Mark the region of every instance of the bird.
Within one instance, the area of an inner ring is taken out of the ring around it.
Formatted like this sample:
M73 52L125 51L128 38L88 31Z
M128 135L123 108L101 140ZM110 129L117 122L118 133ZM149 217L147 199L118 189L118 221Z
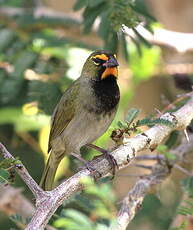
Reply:
M56 106L51 119L51 126L48 144L48 149L49 157L41 178L40 185L44 190L52 190L53 188L55 175L59 164L63 157L71 154L81 160L80 149L81 147L91 143L103 134L108 129L114 118L117 110L120 98L120 91L117 83L118 75L118 67L119 65L115 54L108 51L98 50L90 54L84 64L79 78L73 82L71 86L65 91L59 102Z

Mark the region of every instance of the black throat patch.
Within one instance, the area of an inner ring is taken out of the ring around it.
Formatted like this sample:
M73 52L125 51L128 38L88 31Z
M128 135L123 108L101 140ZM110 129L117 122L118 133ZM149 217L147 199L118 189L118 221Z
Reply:
M120 97L120 93L118 85L115 77L110 75L104 79L99 81L93 81L92 79L92 86L94 94L94 95L96 98L96 104L95 106L91 106L91 110L96 113L99 114L105 113L104 114L114 111L114 110L117 106L119 102Z

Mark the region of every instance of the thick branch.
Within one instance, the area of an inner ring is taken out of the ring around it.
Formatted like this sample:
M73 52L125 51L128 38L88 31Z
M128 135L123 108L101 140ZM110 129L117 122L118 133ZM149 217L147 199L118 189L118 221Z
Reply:
M26 174L26 170L23 166L22 169L16 169L22 178L26 183L31 190L35 193L35 190L37 190L36 198L37 208L31 221L25 230L40 230L44 229L47 223L58 207L67 199L68 199L78 191L82 190L83 186L81 180L83 177L88 176L95 177L95 179L108 175L112 170L110 162L104 156L100 156L89 163L96 169L96 173L92 173L86 168L80 171L73 176L68 179L52 191L42 191L33 180L33 184L30 183L31 179L30 175ZM168 136L170 132L176 129L185 129L189 124L193 117L193 96L186 104L177 111L173 113L168 113L164 114L161 118L171 121L175 125L171 126L156 125L145 132L134 137L129 139L125 140L125 144L112 151L111 154L117 162L119 169L128 166L129 162L134 158L136 153L143 150L148 149L153 149L165 139ZM7 157L6 151L1 144L0 152L3 153L5 158ZM151 178L147 181L141 182L145 184L149 183L152 184ZM146 191L144 189L144 194Z
M184 138L183 143L176 148L176 149L169 151L176 156L176 160L175 160L168 162L168 159L163 159L153 166L151 174L143 178L138 181L137 182L133 188L132 188L124 199L121 207L119 213L118 211L117 219L116 223L112 223L114 224L110 227L110 230L125 230L130 222L134 218L138 211L141 206L144 199L150 189L152 185L160 184L171 172L171 168L175 167L176 163L183 163L184 160L187 154L193 153L193 134L189 135L190 140L187 144L187 138Z

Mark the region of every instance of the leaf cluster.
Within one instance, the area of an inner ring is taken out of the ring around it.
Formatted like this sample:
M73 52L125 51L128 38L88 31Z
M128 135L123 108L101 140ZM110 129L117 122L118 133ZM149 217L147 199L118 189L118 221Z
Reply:
M130 136L133 133L138 133L142 131L138 128L144 126L146 126L151 127L155 125L162 125L172 127L175 125L171 121L161 118L157 118L147 117L143 119L135 121L137 118L139 114L140 110L136 109L137 108L133 108L129 110L125 121L124 122L120 121L117 122L118 130L117 128L112 131L111 137L115 142L119 142L120 139L123 138L124 134L126 134Z
M150 24L154 19L149 14L145 5L143 1L135 0L97 0L99 1L91 0L77 0L74 6L74 10L79 10L83 8L84 30L85 33L89 33L94 28L95 22L99 21L99 25L97 28L97 32L99 36L103 39L104 43L104 49L107 49L117 53L119 45L121 47L124 55L128 59L128 53L126 39L123 30L122 26L124 25L132 29L140 41L144 43L149 46L149 43L134 29L141 21L146 22L145 24L150 30ZM139 43L132 36L132 38L139 49Z
M81 194L76 195L76 196L65 204L64 203L64 208L61 212L59 217L54 222L54 226L61 229L76 230L81 230L85 229L92 230L103 230L108 229L108 226L114 217L112 213L115 212L115 205L114 207L115 199L115 195L113 194L111 186L107 183L95 184L90 177L85 177L82 181L84 188L84 192Z
M5 159L4 158L1 162L0 160L0 185L4 185L6 184L13 183L15 176L15 166L20 164L21 163L19 159L17 158L15 159L9 158Z

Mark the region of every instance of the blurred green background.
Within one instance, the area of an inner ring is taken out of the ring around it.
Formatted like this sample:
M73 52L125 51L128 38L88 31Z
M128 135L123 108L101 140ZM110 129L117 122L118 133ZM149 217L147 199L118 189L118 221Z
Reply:
M150 33L162 27L180 32L192 32L189 21L183 24L186 13L180 15L184 19L175 24L177 18L171 18L170 9L164 0L162 6L152 1L133 0L47 0L43 1L33 0L0 0L0 140L8 149L12 153L20 159L27 168L34 179L39 182L47 156L47 145L49 132L50 116L62 94L72 81L79 77L82 66L85 60L92 51L98 49L107 49L117 54L120 65L118 82L121 90L121 101L115 120L107 132L95 142L98 146L109 148L114 145L110 137L112 130L116 127L119 120L124 120L129 108L135 107L141 110L140 116L143 117L150 114L155 114L155 108L162 110L165 101L172 100L177 93L174 82L175 77L180 67L181 62L185 65L192 61L191 53L187 62L181 59L176 59L175 49L163 44L146 39L134 28L140 24ZM106 229L115 216L121 200L134 183L136 178L120 176L131 172L144 173L144 171L134 168L128 168L119 173L114 180L104 179L96 186L90 181L83 181L88 185L88 189L72 198L69 202L59 209L50 222L58 229L78 230L83 229ZM177 202L180 196L180 192L171 180L165 185L161 186L159 193L153 194L146 197L142 208L128 228L133 230L137 229L160 230L168 229L175 213ZM78 168L76 160L66 157L60 165L57 175L57 179L61 180L72 175ZM0 229L16 229L16 225L4 214L0 212ZM24 188L23 192L33 203L33 197L25 185L17 175L13 186ZM99 153L83 148L85 158L90 159ZM179 15L179 7L174 1L172 7L175 16ZM129 28L130 36L124 34L123 24ZM187 9L187 1L185 1L180 12ZM184 69L183 75L191 74ZM177 52L179 57L183 56Z

